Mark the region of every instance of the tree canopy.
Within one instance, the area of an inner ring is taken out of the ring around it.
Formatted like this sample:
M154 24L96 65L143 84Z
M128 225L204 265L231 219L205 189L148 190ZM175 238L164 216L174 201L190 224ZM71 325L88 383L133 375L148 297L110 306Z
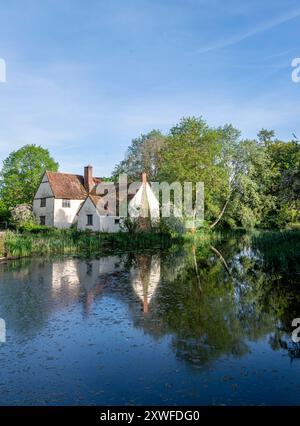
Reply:
M161 151L165 144L165 136L158 130L153 130L146 134L143 134L139 137L132 140L131 144L128 148L124 160L117 164L113 173L113 177L116 179L119 174L127 174L129 180L134 181L140 180L141 173L146 171L149 181L156 181L160 167L161 157Z
M3 161L3 166L0 175L0 194L2 211L10 209L20 204L31 204L36 191L40 183L41 178L46 170L53 171L58 171L58 164L50 155L49 151L46 149L36 145L26 145L18 150L11 152L9 156Z
M262 129L258 132L257 139L249 140L240 139L240 132L230 124L219 127L212 127L201 117L185 117L176 125L172 127L166 136L155 130L132 141L124 160L116 166L114 174L126 173L133 179L139 179L141 171L146 171L152 181L182 182L204 182L205 204L205 219L212 226L217 224L233 228L240 227L246 228L259 227L269 228L282 227L300 220L300 146L298 141L294 140L286 142L276 139L274 130Z

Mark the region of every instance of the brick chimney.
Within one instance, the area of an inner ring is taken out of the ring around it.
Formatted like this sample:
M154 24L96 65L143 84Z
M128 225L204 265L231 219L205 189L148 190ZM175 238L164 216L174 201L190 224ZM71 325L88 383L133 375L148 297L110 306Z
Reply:
M84 167L84 183L85 189L89 192L91 191L94 185L93 176L93 169L91 165L89 165Z
M141 175L141 179L143 184L146 184L147 182L147 175L144 171Z

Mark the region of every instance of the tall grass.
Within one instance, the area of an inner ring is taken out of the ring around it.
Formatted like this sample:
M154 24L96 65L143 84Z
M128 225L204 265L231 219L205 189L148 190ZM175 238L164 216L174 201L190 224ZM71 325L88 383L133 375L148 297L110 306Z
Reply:
M4 238L4 234L2 233L0 233L0 258L4 256L5 252Z
M149 232L140 232L135 234L121 233L109 234L111 233L94 233L69 229L65 230L54 229L41 233L17 232L7 231L5 238L5 249L8 257L22 257L34 255L65 254L94 254L107 252L115 250L123 250L123 251L136 249L159 248L157 249L165 248L171 245L175 239L166 234L153 233Z

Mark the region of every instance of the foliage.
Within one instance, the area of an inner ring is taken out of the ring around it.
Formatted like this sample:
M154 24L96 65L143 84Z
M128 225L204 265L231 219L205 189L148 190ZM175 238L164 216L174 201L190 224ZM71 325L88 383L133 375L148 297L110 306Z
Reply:
M231 155L238 138L239 132L231 126L227 126L216 128L209 127L207 123L201 118L189 117L181 119L180 123L172 128L168 137L166 146L162 153L161 167L159 176L161 181L165 180L170 183L173 182L204 182L205 200L205 210L206 220L212 221L217 217L221 210L230 193ZM192 202L195 203L195 194Z
M179 235L181 235L185 233L185 226L183 220L180 218L172 215L169 217L162 217L159 222L158 224L158 228L161 233L169 234L174 236Z
M298 141L284 142L276 139L274 130L261 129L254 140L241 140L239 131L230 125L219 127L210 127L203 118L186 117L170 129L169 134L165 137L155 130L132 141L125 158L116 168L114 174L125 172L134 180L139 179L141 171L146 171L152 180L166 181L170 183L177 182L204 182L205 202L205 221L212 226L219 224L224 227L251 229L255 227L268 228L281 228L300 221L300 150ZM195 206L195 189L192 200Z
M179 239L174 239L168 234L149 232L139 232L132 234L122 232L118 233L94 233L90 231L81 231L74 229L43 228L42 232L36 227L32 227L29 231L24 229L20 232L7 231L5 234L5 248L8 257L20 257L33 255L62 254L79 254L83 255L104 253L112 251L125 250L134 250L155 248L160 249L170 246L175 241Z
M56 163L50 155L48 150L36 145L26 145L16 151L14 151L4 160L2 169L0 175L0 199L7 210L17 205L27 203L32 203L33 198L43 175L46 170L53 171L58 171L58 163Z
M31 205L29 204L19 204L11 209L12 222L17 228L29 226L34 226L35 222L35 219L33 214Z
M138 218L133 218L129 216L128 216L121 221L120 226L121 230L130 233L128 234L133 234L137 232L139 227Z
M9 210L3 201L3 200L0 199L0 225L1 223L4 228L6 224L7 224L10 218L10 212Z
M165 136L158 130L153 130L147 134L142 134L139 138L133 139L131 144L127 151L125 158L115 168L112 176L116 179L120 173L128 174L128 179L132 181L139 181L141 177L141 172L146 172L149 181L156 181L161 161L161 151L165 143Z

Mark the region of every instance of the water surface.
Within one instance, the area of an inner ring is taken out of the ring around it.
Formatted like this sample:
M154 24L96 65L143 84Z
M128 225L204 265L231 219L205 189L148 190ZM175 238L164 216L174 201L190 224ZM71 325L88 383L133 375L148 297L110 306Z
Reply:
M33 258L0 264L0 317L5 321L6 331L2 330L0 348L0 405L37 405L168 404L300 404L300 350L291 340L291 320L300 316L299 242L296 238L272 240L263 236L231 235L212 244L205 243L194 246L174 246L169 251L143 254L131 253L85 260L69 257L50 259Z

